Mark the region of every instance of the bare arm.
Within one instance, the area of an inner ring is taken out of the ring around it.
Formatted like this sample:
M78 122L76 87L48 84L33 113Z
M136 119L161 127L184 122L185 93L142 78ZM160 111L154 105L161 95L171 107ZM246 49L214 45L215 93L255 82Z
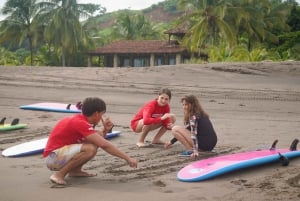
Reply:
M126 160L130 167L137 167L137 163L136 160L130 157L120 150L115 146L105 139L97 132L94 132L96 133L90 135L86 138L88 142L89 142L95 145L96 146L101 148L108 153L112 155L120 158Z
M190 156L195 157L199 155L198 148L197 130L198 124L197 120L195 115L194 114L190 120L191 136L193 143L193 154Z

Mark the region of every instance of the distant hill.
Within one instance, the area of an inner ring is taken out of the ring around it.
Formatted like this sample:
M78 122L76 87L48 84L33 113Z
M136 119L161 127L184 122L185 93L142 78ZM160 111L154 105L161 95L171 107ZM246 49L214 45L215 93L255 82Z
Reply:
M167 1L152 5L151 7L139 11L135 10L120 10L109 13L107 13L97 16L92 19L91 18L88 22L88 27L90 28L105 29L111 27L115 22L118 15L125 12L134 14L138 12L141 12L150 22L157 23L169 23L180 16L180 12L178 12L177 8L174 2L178 2L177 1L171 0L167 0ZM170 4L171 1L171 5L167 5L165 4Z
M163 6L159 6L161 7L155 7L151 9L143 11L144 15L151 21L153 22L168 23L172 21L180 16L180 13L178 12L172 12L172 13L165 10L164 10Z

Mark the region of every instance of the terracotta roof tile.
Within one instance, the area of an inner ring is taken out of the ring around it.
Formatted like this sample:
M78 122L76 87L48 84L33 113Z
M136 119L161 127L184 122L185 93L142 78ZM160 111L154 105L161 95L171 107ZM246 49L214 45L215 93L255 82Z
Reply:
M115 41L108 45L97 49L93 51L89 51L88 54L100 54L123 53L125 54L130 53L135 53L139 54L144 53L177 53L184 52L186 49L182 47L175 43L172 43L170 46L168 41L160 40L123 40L121 41Z

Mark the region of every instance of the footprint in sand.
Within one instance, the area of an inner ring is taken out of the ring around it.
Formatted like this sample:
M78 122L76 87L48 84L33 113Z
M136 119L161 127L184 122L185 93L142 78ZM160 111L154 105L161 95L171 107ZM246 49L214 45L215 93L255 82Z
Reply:
M166 185L166 184L160 180L156 181L152 183L156 186L163 187L167 186Z
M287 180L287 182L290 186L295 187L300 187L300 174L298 174L298 175L294 177Z

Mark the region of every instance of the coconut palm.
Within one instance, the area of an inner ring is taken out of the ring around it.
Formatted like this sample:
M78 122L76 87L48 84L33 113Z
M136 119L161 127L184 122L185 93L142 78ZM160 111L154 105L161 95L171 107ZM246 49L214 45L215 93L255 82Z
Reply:
M224 19L226 12L228 4L224 1L220 1L216 0L212 1L206 0L180 0L178 6L179 4L179 9L185 12L185 16L180 20L179 19L179 24L184 24L188 23L190 28L184 38L183 43L185 44L193 51L208 45L212 46L216 46L222 40L227 41L230 46L234 46L236 41L235 34L230 26Z
M275 44L279 43L278 42L278 38L276 35L277 30L290 30L286 23L287 17L290 11L290 9L287 5L282 3L281 0L232 0L232 4L234 8L239 8L238 12L228 12L231 14L226 16L226 20L231 22L234 26L238 38L246 35L248 39L248 49L250 52L252 48L255 48L254 44L258 43L267 42Z
M30 62L33 66L33 47L37 42L40 37L42 32L42 28L39 22L39 15L38 8L36 5L36 0L8 0L5 4L1 11L1 13L7 16L1 23L0 43L4 43L10 41L11 46L16 44L20 46L25 43L29 44L30 54Z
M66 66L66 56L76 53L80 48L85 46L88 44L89 40L88 36L81 23L80 20L89 17L96 11L100 9L100 5L90 4L81 4L77 3L77 0L49 0L38 4L43 14L41 18L46 26L45 31L45 38L48 43L53 45L61 54L62 62L62 66Z

